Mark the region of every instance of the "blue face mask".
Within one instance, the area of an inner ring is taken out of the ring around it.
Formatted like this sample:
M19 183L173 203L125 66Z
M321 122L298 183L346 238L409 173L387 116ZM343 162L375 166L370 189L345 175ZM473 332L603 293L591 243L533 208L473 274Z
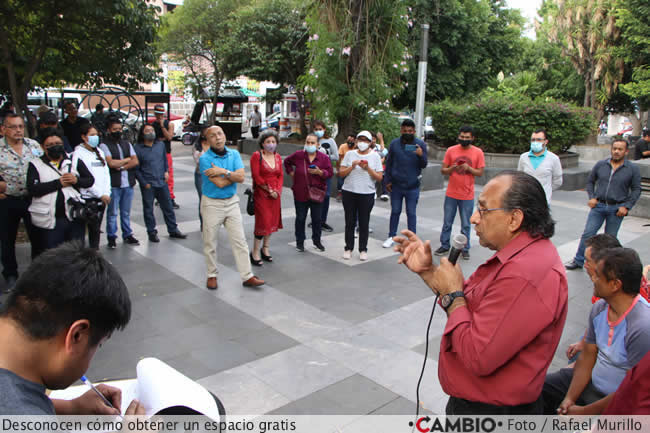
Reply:
M542 142L531 141L531 151L534 153L538 153L542 151L544 146Z
M324 132L326 131L322 130L316 130L315 132L314 130L314 134L319 138L322 138L324 136Z
M98 146L99 142L99 136L97 135L93 135L95 136L88 136L88 145L93 148L95 148Z
M312 154L316 152L317 150L316 146L314 145L305 145L304 148L305 152Z

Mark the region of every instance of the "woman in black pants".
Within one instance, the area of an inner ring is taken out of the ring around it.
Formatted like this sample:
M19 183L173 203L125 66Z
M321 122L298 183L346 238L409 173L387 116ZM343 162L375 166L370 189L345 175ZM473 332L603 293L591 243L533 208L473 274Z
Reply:
M360 261L368 260L367 248L370 214L374 204L376 190L374 182L381 182L383 175L383 170L379 154L370 148L372 137L369 131L361 131L356 137L356 149L346 152L338 175L346 180L343 186L343 203L345 215L345 247L343 258L349 261L354 245L354 233L357 221L359 225L359 243Z

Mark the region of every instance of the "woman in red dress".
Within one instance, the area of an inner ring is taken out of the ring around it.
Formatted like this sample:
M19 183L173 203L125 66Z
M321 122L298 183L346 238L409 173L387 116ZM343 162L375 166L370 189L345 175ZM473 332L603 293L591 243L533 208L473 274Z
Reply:
M258 143L261 149L251 156L250 162L253 182L255 217L254 244L250 254L251 263L256 266L262 266L262 260L269 262L273 261L269 249L269 243L270 235L283 227L281 219L281 196L283 184L283 172L281 156L276 151L278 140L278 134L272 129L268 129L259 135Z

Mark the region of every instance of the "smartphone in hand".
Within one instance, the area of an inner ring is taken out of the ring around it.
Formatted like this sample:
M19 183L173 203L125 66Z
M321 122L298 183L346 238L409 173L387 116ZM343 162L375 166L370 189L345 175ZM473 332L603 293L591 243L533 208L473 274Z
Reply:
M406 144L405 147L405 151L409 151L414 152L416 151L418 146L413 144Z
M315 169L318 167L314 164L313 164L308 167L311 169Z

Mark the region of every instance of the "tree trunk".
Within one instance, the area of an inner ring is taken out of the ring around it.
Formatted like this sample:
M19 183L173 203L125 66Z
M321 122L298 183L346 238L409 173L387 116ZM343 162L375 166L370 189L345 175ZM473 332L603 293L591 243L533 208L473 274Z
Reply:
M305 100L303 92L296 90L297 101L299 118L300 132L302 138L305 138L308 133L308 129L305 123L306 113Z
M359 132L360 120L359 122L360 116L356 109L351 109L349 117L339 118L338 120L339 130L335 141L340 142L344 142L349 134L355 136Z
M630 134L633 136L640 136L641 134L642 125L641 118L637 116L635 112L623 112L625 113L620 113L622 114L628 118L632 125L633 129L632 133Z

